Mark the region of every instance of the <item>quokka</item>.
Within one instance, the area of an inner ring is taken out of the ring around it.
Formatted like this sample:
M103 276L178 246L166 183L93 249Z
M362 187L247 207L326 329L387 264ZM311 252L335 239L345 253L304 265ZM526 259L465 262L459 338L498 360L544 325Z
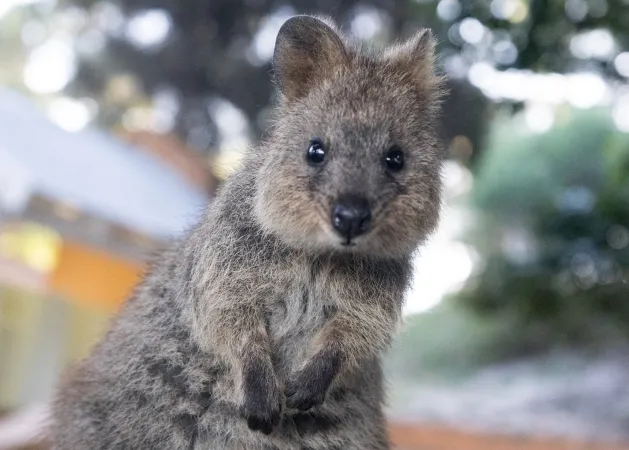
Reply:
M53 409L51 433L56 450L194 449L309 450L390 449L383 413L384 392L380 359L399 326L404 292L410 279L410 256L437 226L441 195L440 169L443 157L436 130L442 81L435 69L434 38L424 29L407 41L378 52L364 50L343 37L329 20L299 15L288 20L278 33L273 60L275 79L281 95L273 128L261 144L250 150L241 169L229 178L194 229L161 254L90 356L75 367L60 386Z

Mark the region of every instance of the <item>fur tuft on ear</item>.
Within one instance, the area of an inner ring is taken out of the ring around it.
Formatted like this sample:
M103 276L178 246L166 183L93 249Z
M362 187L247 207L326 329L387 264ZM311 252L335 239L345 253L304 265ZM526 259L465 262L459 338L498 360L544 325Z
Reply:
M334 72L339 66L347 63L348 59L346 49L341 39L331 24L327 20L303 15L291 18L282 25L277 37L273 59L273 64L276 80L282 93L290 101L307 95L310 89Z
M422 91L431 91L439 96L439 93L444 80L436 71L436 61L435 52L436 42L430 29L422 29L404 43L390 47L384 54L385 58L393 68L396 71Z

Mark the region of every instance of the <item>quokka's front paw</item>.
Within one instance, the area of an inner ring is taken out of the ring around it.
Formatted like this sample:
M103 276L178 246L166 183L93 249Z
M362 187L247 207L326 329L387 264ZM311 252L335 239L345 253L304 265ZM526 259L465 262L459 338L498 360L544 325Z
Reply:
M279 402L275 405L260 403L246 401L243 410L243 415L245 416L249 428L254 431L259 431L267 435L271 434L273 430L279 423L281 412Z
M297 376L296 378L288 382L285 389L286 401L286 407L304 411L308 410L318 405L322 404L325 399L327 389L324 389L319 383L310 383L304 382L303 377Z
M278 425L281 417L281 402L280 393L277 380L274 372L271 367L254 367L245 372L244 381L245 394L242 409L242 414L247 421L248 426L251 430L258 431L268 435L272 432L274 427Z
M285 388L286 402L286 407L305 411L323 403L330 386L339 369L340 359L335 355L329 354L322 354L314 357L301 371L294 374L288 381Z

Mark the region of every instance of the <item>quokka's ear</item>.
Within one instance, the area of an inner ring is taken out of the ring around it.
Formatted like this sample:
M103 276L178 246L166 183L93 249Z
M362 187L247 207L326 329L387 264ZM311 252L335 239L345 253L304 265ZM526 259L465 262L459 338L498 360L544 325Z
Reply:
M394 70L423 91L439 91L443 81L442 77L436 73L436 61L435 52L436 42L430 29L422 29L404 43L390 47L385 51L384 56Z
M335 30L323 21L311 16L295 16L284 23L279 31L274 49L273 64L276 81L279 85L280 90L289 101L305 96L313 86L319 83L341 65L346 64L348 60L346 49L341 39Z

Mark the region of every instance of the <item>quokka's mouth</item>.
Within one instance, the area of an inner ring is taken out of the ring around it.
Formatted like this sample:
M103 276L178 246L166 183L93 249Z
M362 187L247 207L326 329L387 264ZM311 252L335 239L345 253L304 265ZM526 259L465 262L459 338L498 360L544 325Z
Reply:
M352 247L356 246L356 242L351 239L352 238L348 238L340 244L344 247Z

